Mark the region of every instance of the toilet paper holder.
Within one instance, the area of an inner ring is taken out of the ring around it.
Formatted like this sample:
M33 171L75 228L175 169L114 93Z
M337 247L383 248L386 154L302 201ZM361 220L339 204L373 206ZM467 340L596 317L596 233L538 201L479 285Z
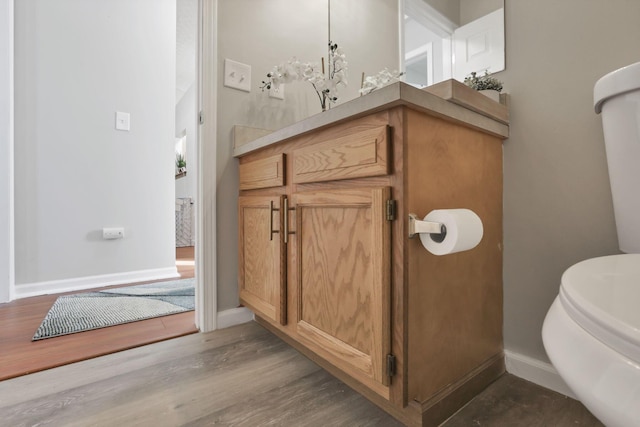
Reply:
M440 244L445 239L447 232L446 226L444 224L437 222L419 220L417 214L409 213L409 230L408 237L412 238L419 234L425 233L426 234L430 234L431 239Z

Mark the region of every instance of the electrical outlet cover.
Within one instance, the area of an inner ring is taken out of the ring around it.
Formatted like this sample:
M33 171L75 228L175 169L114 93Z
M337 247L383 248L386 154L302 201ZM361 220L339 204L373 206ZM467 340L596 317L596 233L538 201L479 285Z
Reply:
M233 88L248 92L251 92L251 66L246 64L240 63L229 59L225 59L224 72L224 85Z
M118 227L112 228L114 227L110 228L103 228L102 233L103 231L103 239L108 240L120 239L124 238L124 228Z
M285 88L284 84L280 84L278 88L276 89L273 88L269 89L269 96L270 98L274 98L284 100L284 92Z

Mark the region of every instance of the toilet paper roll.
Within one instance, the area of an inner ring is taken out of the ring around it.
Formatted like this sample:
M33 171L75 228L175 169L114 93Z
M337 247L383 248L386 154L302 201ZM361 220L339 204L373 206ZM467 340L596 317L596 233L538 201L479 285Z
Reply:
M424 217L424 221L429 221L441 223L445 225L447 230L446 235L443 241L439 243L432 239L432 235L427 233L421 233L420 237L423 247L435 255L446 255L471 249L478 245L482 238L483 234L483 227L481 219L472 211L468 209L443 209L432 211Z

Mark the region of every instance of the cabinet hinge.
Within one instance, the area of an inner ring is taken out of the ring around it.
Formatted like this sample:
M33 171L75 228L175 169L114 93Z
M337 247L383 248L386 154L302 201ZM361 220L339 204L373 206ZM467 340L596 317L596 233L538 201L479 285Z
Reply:
M392 221L396 219L396 201L391 199L386 201L386 220L388 221Z
M396 358L393 354L388 354L386 358L387 358L387 376L391 377L395 375L396 373Z
M198 115L198 120L200 125L204 124L204 115L203 111L200 111Z

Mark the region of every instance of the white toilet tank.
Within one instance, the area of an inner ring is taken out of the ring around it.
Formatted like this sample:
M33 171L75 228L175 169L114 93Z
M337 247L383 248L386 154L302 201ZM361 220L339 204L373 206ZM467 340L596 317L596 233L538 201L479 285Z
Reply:
M610 73L597 80L594 89L594 105L597 114L601 112L609 172L619 244L619 248L626 253L640 253L640 61Z

